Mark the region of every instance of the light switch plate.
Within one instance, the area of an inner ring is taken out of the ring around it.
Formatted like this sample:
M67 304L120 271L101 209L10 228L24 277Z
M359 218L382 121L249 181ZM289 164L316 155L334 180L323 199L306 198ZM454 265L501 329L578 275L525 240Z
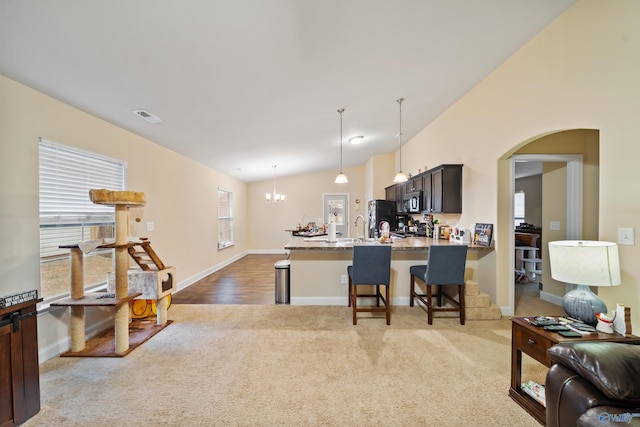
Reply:
M147 222L147 230L148 232L153 231L154 231L154 223L152 222Z
M632 228L618 228L618 244L621 245L634 245L634 229Z
M551 221L550 224L550 230L556 231L560 231L561 230L560 221Z

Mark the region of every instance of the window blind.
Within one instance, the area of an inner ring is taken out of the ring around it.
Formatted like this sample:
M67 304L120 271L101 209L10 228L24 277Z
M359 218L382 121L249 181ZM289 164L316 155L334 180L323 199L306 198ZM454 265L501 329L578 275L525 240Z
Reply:
M218 189L218 247L219 249L234 245L233 238L233 224L232 193L229 191Z
M105 157L41 139L39 147L39 168L40 220L41 226L51 225L96 224L114 221L114 208L110 206L94 204L89 198L89 190L93 188L103 188L113 190L125 190L127 162Z

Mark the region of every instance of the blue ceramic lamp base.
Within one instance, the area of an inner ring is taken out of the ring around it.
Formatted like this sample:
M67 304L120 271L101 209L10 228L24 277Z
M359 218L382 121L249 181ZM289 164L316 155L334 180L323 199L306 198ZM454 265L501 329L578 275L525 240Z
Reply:
M607 309L606 304L595 294L591 290L588 285L576 285L578 287L565 294L562 300L562 305L567 315L590 325L595 326L597 323L596 313L606 313Z

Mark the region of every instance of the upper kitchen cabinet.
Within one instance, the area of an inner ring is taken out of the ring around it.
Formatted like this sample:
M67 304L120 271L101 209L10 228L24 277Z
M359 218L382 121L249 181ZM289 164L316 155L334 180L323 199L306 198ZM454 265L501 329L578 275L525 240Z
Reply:
M426 172L423 176L423 201L424 211L428 213L462 213L462 165L446 164L437 167Z
M406 213L406 209L404 205L405 187L405 183L400 184L396 184L386 187L385 188L385 196L386 200L394 201L396 205L396 214Z
M386 187L385 190L385 200L392 201L396 202L396 189L395 185L391 185L393 186Z
M421 173L420 175L408 179L406 183L406 191L407 193L412 192L423 190L423 176Z

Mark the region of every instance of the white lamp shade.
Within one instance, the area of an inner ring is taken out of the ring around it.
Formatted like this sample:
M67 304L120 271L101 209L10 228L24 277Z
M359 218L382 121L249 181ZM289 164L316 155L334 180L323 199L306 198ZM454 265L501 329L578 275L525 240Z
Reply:
M337 176L334 182L340 184L348 183L348 180L345 174L341 172L337 175Z
M401 171L395 176L393 181L397 183L407 182L408 180L407 176Z
M621 278L619 262L618 248L615 243L598 241L555 241L549 243L549 254L551 273L553 279L567 283L573 284L595 286L616 286L621 284Z

